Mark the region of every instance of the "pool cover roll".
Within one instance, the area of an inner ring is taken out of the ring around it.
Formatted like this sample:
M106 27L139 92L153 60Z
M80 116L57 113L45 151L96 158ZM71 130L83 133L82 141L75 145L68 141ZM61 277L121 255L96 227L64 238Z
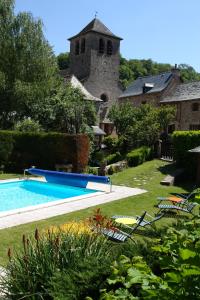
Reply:
M51 183L67 185L79 187L86 188L88 182L105 183L103 184L108 183L110 182L110 178L106 176L100 176L88 174L84 174L70 173L53 171L40 169L32 168L28 168L30 169L26 169L26 171L33 175L36 175L45 177L46 181Z

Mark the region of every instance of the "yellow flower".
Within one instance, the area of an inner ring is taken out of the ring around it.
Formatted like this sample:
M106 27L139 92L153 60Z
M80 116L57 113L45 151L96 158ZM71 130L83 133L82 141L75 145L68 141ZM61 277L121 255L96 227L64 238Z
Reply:
M49 228L50 232L54 233L63 232L65 233L68 232L76 234L92 234L92 231L88 223L89 222L83 221L78 221L80 222L73 221L71 222L70 222L63 224L59 226L53 226Z

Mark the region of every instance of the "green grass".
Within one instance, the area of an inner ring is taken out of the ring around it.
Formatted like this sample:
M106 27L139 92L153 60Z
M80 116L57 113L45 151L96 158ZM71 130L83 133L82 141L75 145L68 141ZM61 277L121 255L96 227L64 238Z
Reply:
M137 167L127 169L122 172L112 175L112 180L113 184L142 188L147 190L147 193L123 199L98 206L101 207L103 213L109 216L115 214L130 215L141 214L142 210L146 210L153 215L157 211L154 207L157 196L166 196L170 193L176 192L180 193L191 189L191 185L189 183L183 186L164 186L160 185L161 179L168 173L173 170L174 166L165 162L158 160L154 160L145 163ZM22 235L24 234L29 235L33 233L36 227L41 230L53 225L57 225L65 223L68 221L73 220L83 219L91 215L95 207L67 214L36 222L2 230L0 230L0 264L4 266L7 262L7 250L10 246L11 249L18 249L21 244ZM170 219L164 218L159 221L161 225L172 221ZM0 174L0 179L7 178L11 178L10 174L5 176ZM12 178L16 176L17 178L17 175L12 174Z
M21 177L22 175L17 174L13 174L9 173L11 174L6 174L2 173L4 174L0 174L0 180L10 179L17 178Z

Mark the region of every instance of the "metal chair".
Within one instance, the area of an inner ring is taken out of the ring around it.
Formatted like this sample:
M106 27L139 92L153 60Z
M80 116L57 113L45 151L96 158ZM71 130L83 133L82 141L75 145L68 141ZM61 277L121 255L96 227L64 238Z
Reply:
M120 229L116 227L117 228L108 229L110 228L101 228L100 231L101 233L110 239L119 242L125 242L129 237L132 241L132 235L137 229L143 221L146 214L146 210L139 218L138 223L134 224L136 225L130 228L131 229L129 233L125 232Z

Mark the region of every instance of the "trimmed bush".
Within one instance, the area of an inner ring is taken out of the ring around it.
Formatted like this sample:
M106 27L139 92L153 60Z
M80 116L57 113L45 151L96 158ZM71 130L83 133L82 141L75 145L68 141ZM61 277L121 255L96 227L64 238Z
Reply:
M112 152L116 151L117 146L118 142L118 138L116 137L110 136L108 136L104 138L103 143L104 144L105 144L110 152Z
M13 148L14 141L12 137L12 135L8 134L4 134L6 135L0 136L0 164L6 164L8 161L10 155L11 155Z
M107 163L107 165L120 161L122 158L121 154L118 152L116 152L116 153L108 155L105 159L105 160Z
M88 166L86 170L86 174L89 174L98 175L98 167L92 167Z
M196 155L194 153L190 153L187 151L198 146L200 146L200 131L175 131L172 136L174 151L174 159L176 160L177 164L185 168L190 174L190 175L194 175L196 173L197 159Z
M144 161L149 160L152 158L152 149L148 147L144 146L137 149L133 150L127 154L127 156L128 166L132 167L143 163Z
M5 164L5 170L13 172L17 172L21 173L24 169L33 165L39 168L50 169L55 169L55 164L59 164L72 163L74 172L82 172L88 164L89 144L89 138L85 135L71 135L59 133L34 133L11 131L0 131L0 164Z

